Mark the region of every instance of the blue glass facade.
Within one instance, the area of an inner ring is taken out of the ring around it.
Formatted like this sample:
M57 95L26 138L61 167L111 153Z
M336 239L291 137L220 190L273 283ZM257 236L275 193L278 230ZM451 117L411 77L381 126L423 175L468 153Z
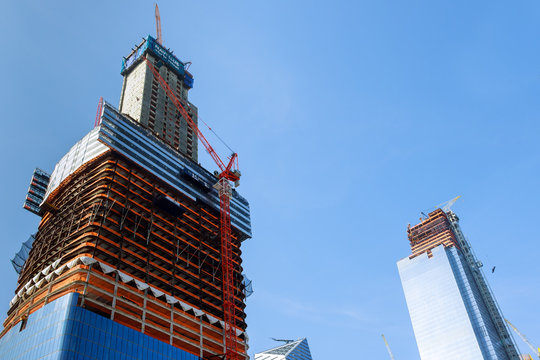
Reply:
M495 360L508 359L499 337L464 258L456 248L440 245L432 249L432 258L425 253L412 259L406 258L398 261L398 267L417 343L422 360L446 359L467 360L486 359Z
M198 360L199 357L179 349L115 322L85 309L77 306L78 293L70 293L48 304L30 315L23 330L20 322L0 339L0 359L7 360L88 360L92 359L99 360L105 359L116 360L141 359L156 360Z

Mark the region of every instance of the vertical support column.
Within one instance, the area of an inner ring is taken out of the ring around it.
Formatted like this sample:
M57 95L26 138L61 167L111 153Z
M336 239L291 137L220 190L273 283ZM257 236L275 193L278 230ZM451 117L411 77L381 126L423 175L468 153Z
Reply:
M148 289L147 287L144 291L143 305L142 320L141 331L144 335L145 327L146 314L147 304L147 299Z
M199 355L202 360L203 356L203 323L202 316L203 315L199 316L200 324L200 345L199 343L200 349L200 355Z
M116 303L118 284L118 280L119 276L118 273L115 273L115 282L113 296L111 318L109 319L114 320L114 318L116 307Z
M174 332L173 330L174 322L173 324L174 318L174 304L170 304L171 308L170 319L170 345L173 345L173 336Z
M51 293L53 282L53 280L51 276L51 281L49 283L47 292L46 296L44 300L44 305L47 305L48 303L49 298Z
M85 302L88 285L89 282L90 272L93 264L90 264L88 267L86 280L85 285L83 290L83 294L80 307L83 307Z

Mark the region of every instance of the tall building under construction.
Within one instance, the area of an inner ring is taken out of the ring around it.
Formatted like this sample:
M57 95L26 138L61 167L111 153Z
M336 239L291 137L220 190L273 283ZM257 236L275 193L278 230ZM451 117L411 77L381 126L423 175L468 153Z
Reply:
M431 213L418 224L407 229L412 254L397 263L420 355L422 360L476 360L480 359L499 360L519 360L518 352L493 295L481 270L482 265L475 257L459 226L459 220L455 213L448 209L443 210L439 208Z
M106 102L99 107L95 127L69 150L50 174L36 169L24 207L42 217L37 233L33 234L12 262L19 273L18 283L0 337L0 359L247 359L247 346L244 280L242 273L241 243L251 237L250 210L248 202L234 189L229 189L225 212L223 206L224 196L215 185L221 179L198 164L197 108L188 101L188 92L193 86L193 76L186 70L186 64L151 36L147 36L123 61L122 74L124 78L119 109Z

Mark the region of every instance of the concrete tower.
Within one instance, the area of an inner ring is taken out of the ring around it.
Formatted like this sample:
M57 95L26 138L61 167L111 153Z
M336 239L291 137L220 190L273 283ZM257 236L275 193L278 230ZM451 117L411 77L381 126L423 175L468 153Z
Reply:
M476 360L480 359L499 360L519 360L518 353L498 307L481 270L482 265L475 257L459 226L459 219L453 212L437 209L419 224L408 228L408 237L413 254L397 263L420 355L422 360Z
M186 69L185 64L176 58L171 51L162 46L153 37L148 36L124 59L121 73L124 77L119 107L120 112L130 117L150 130L160 139L194 161L198 162L197 141L197 135L182 117L173 104L167 97L165 92L144 61L146 57L159 71L161 76L173 91L195 123L197 123L197 108L188 101L188 92L193 86L193 77Z

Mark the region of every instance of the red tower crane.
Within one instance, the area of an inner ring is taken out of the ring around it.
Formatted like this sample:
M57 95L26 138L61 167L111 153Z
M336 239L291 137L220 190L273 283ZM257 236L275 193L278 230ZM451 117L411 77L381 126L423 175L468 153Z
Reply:
M162 39L161 26L160 16L159 9L157 3L155 5L155 9L156 27L156 41L161 45L163 41Z
M146 63L156 79L158 79L170 100L172 101L177 109L197 135L203 145L221 171L218 176L218 182L213 186L218 190L220 201L220 224L221 242L223 297L223 306L225 329L225 359L230 360L239 360L238 345L236 340L236 336L234 271L231 231L230 204L232 193L231 182L237 182L240 178L240 172L238 169L237 154L233 152L226 165L221 159L189 115L185 108L151 62L145 57Z

